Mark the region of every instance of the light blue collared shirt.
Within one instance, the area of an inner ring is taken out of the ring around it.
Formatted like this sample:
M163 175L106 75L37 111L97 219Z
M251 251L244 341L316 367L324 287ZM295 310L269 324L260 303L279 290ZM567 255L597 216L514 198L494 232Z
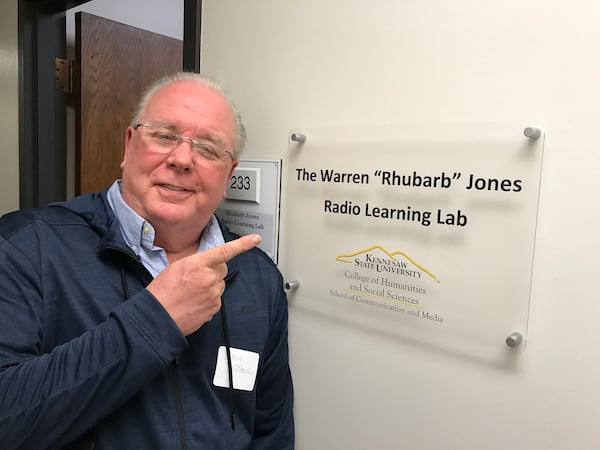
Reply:
M163 248L154 245L155 231L153 226L133 210L124 200L121 193L121 180L116 180L108 190L108 201L120 224L120 228L125 241L134 253L139 256L142 263L155 278L168 265L167 253ZM198 251L202 251L224 243L224 238L214 214L201 233Z

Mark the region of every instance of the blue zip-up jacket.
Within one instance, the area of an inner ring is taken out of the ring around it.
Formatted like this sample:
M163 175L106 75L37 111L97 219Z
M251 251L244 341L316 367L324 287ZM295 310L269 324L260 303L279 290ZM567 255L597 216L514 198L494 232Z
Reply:
M287 345L287 304L280 273L269 257L256 248L237 256L229 262L221 311L194 333L185 338L165 310L146 288L152 277L124 242L119 226L103 191L44 208L10 213L0 219L0 447L4 449L168 449L266 449L281 450L294 448L293 396ZM227 337L230 347L258 353L259 362L254 390L231 390L213 385L219 347L226 345ZM236 238L223 227L225 241Z

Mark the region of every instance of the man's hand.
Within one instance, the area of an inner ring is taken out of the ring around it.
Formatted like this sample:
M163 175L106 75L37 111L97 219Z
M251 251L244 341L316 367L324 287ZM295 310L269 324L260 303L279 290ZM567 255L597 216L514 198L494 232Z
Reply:
M259 235L248 235L196 254L181 259L168 266L146 288L156 297L179 327L182 333L187 336L198 329L218 312L221 306L221 296L225 288L224 278L227 273L227 262L234 257L253 248L262 241Z

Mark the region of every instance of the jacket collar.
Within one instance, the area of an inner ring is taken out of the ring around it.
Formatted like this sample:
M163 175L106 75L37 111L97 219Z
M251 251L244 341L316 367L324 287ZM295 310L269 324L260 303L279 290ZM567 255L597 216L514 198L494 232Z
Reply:
M83 194L68 201L50 204L51 207L62 207L80 216L101 238L99 245L99 250L115 249L131 255L135 258L135 254L130 250L121 234L119 223L109 204L107 196L107 189L102 190L104 191Z

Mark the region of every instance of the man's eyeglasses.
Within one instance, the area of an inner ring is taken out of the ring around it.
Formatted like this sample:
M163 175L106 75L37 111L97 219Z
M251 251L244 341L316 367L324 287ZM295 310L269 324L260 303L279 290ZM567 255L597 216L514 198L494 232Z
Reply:
M140 129L145 139L158 151L169 153L180 145L184 141L190 143L195 154L206 160L213 161L225 160L228 156L232 160L234 160L232 153L219 147L214 142L207 140L187 137L175 133L167 127L153 124L138 123L134 127L135 130Z

